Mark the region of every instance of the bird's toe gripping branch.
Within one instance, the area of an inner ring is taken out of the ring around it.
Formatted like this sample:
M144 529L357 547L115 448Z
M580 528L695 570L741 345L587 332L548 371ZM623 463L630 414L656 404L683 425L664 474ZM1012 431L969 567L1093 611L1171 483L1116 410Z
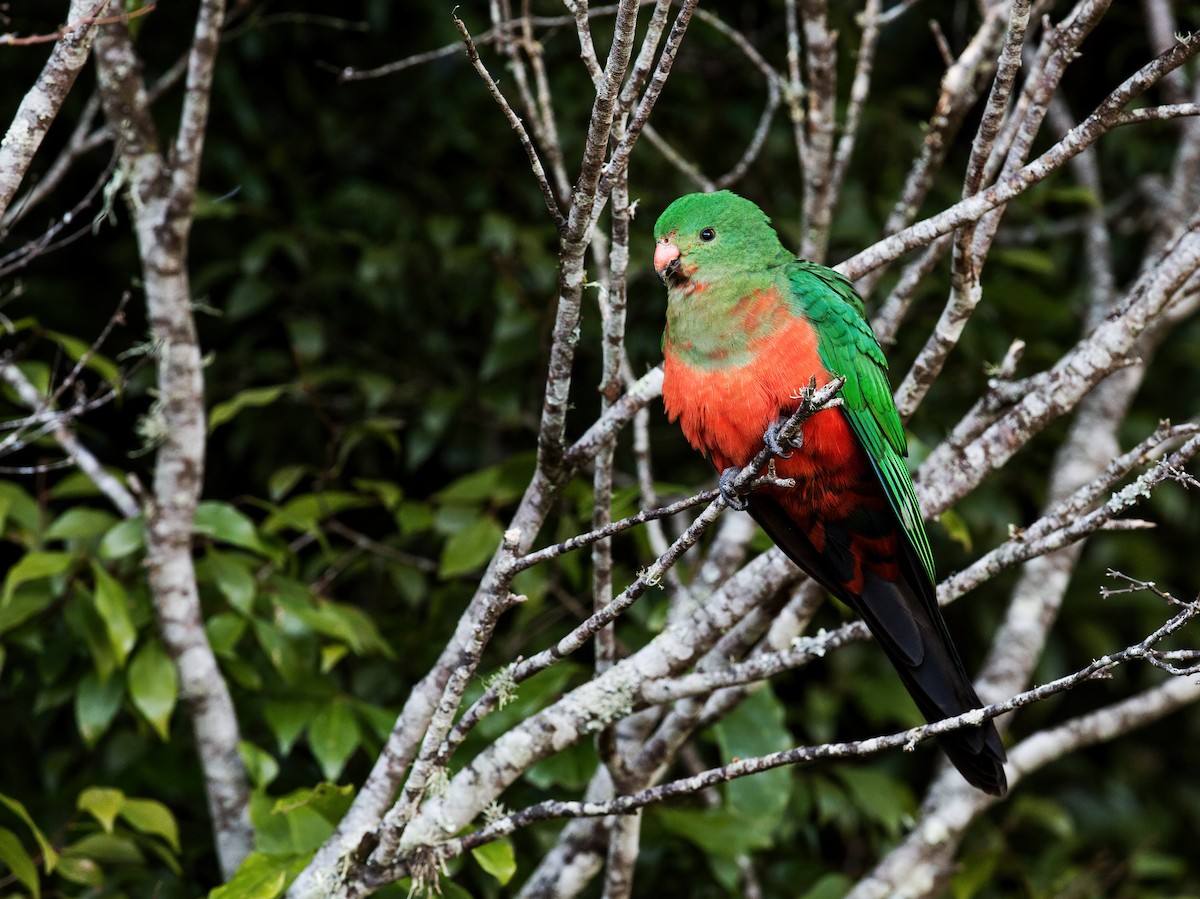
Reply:
M769 425L764 434L764 443L774 456L783 459L790 458L793 449L800 449L803 445L803 436L801 431L797 430L790 436L783 436L786 431L791 424L791 417L787 416L773 422Z
M749 504L744 495L754 487L759 474L772 456L788 459L792 450L800 448L804 444L800 426L819 411L843 405L838 394L845 382L845 377L837 376L821 387L817 389L815 376L806 388L794 395L801 402L790 415L770 424L764 434L764 447L745 468L729 467L720 473L718 487L721 497L729 507L737 511L745 511ZM793 481L780 481L771 471L768 480L778 486L795 486Z
M736 511L744 511L748 508L749 502L741 493L735 483L741 474L742 469L735 467L730 467L723 470L719 476L718 489L721 496L728 506Z

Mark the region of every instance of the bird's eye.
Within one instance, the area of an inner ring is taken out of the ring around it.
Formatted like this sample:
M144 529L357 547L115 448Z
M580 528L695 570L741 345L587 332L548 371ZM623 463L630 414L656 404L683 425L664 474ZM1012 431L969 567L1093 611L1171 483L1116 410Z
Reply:
M715 239L716 233L714 229L710 228L702 229L699 234L700 239L705 242L709 242Z

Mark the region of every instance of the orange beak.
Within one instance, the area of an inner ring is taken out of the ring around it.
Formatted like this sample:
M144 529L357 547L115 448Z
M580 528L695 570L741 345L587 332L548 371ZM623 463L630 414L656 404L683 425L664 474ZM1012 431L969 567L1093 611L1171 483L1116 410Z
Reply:
M668 238L663 238L658 241L655 250L653 260L654 267L664 284L668 277L681 264L681 254L679 248Z

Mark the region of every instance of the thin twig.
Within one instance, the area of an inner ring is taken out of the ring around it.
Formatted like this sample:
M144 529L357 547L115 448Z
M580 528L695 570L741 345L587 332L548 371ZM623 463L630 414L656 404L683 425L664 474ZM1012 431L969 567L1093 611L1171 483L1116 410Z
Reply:
M501 109L524 149L541 191L547 209L556 226L561 229L565 227L566 221L558 204L535 146L523 124L483 64L475 44L465 25L455 11L453 15L454 24L466 46L468 59L486 85L490 93Z

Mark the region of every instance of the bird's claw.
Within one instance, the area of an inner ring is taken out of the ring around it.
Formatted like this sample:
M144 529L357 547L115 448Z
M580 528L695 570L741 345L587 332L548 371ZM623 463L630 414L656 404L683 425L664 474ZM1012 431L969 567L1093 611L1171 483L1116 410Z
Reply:
M803 436L799 430L792 436L785 439L781 438L781 433L786 422L782 420L776 420L769 425L764 434L764 443L772 454L782 459L787 459L792 455L791 450L800 448L803 444Z
M736 511L745 511L748 507L748 500L735 489L734 482L742 470L736 467L730 467L723 470L719 477L718 488L721 496L728 506Z

